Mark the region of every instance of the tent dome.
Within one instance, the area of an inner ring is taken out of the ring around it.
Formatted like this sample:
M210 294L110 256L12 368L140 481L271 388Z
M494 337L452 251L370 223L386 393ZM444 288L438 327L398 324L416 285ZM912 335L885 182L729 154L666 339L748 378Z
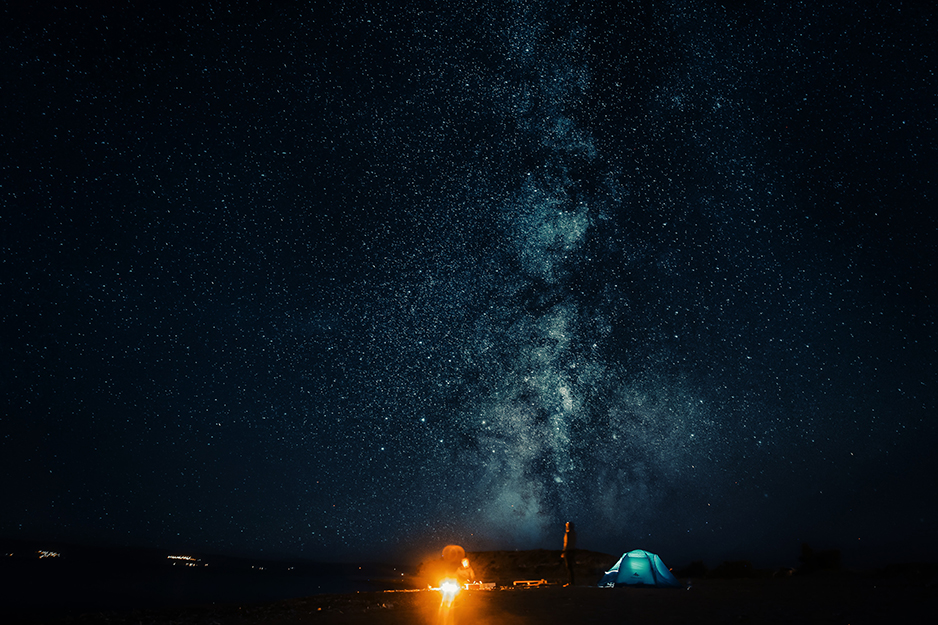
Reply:
M603 577L599 583L599 587L636 586L667 587L677 588L682 586L665 565L658 555L640 549L624 553L619 560Z

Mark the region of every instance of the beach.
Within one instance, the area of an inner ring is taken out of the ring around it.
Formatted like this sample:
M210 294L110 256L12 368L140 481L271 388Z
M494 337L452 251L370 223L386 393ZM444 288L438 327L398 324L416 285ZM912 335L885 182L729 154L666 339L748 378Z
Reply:
M613 555L582 550L577 561L577 585L566 588L557 550L475 552L466 553L486 588L462 589L447 610L443 603L438 574L441 560L432 555L403 575L395 567L371 567L369 578L354 578L369 590L333 592L329 584L349 583L349 568L321 567L321 575L298 578L277 574L246 577L231 565L227 573L210 573L211 567L164 571L163 576L137 574L136 585L126 584L127 592L101 594L99 586L73 575L63 576L53 585L48 574L23 577L28 568L20 567L19 584L5 583L0 604L0 622L11 625L270 625L274 624L463 625L557 625L569 623L637 624L818 623L829 624L888 623L900 618L910 623L932 622L938 613L938 564L906 564L864 569L844 569L834 560L808 558L802 569L753 569L747 561L725 562L711 570L699 563L676 570L677 588L630 586L603 588L596 586L606 568L618 560ZM46 594L23 602L25 588L43 579ZM284 586L278 598L267 600L277 585L291 581L297 587ZM13 610L10 591L19 588L19 609ZM151 594L128 594L145 582ZM245 583L247 579L265 580L262 586ZM220 593L217 587L227 585L228 592ZM177 603L167 603L175 592Z
M679 589L574 587L569 589L555 584L542 587L462 591L449 611L441 610L441 594L429 589L322 595L268 603L245 605L197 606L151 610L103 611L67 616L45 621L25 615L17 622L66 624L107 623L111 625L256 625L269 624L470 625L558 625L566 623L679 624L770 623L805 623L832 624L885 623L901 618L923 623L938 614L938 589L934 580L903 576L890 578L871 574L827 573L803 577L752 579L714 579L686 580L688 585Z

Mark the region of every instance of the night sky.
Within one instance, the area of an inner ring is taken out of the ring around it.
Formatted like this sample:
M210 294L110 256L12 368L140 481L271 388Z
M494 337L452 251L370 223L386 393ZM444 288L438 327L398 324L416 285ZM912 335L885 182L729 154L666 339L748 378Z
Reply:
M924 3L636 2L365 2L216 3L216 7L131 2L9 3L0 15L0 535L274 557L395 558L422 555L455 541L469 550L561 548L565 520L577 522L581 547L614 554L645 547L673 565L696 559L795 563L802 543L843 550L847 563L938 559L938 313L938 133L938 22Z

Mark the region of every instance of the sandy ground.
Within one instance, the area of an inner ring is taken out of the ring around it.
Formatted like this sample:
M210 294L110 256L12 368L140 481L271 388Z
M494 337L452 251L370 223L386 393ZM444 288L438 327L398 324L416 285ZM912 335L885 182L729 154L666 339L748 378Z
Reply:
M441 594L431 590L372 592L338 595L324 595L253 606L231 606L123 612L99 612L46 621L59 624L104 623L115 625L337 624L406 625L548 625L572 623L641 624L814 623L832 624L885 623L938 623L938 586L934 579L887 578L840 573L786 578L720 580L714 579L690 580L690 588L680 589L561 587L556 585L538 588L462 591L450 610L441 609ZM27 616L18 622L40 622Z

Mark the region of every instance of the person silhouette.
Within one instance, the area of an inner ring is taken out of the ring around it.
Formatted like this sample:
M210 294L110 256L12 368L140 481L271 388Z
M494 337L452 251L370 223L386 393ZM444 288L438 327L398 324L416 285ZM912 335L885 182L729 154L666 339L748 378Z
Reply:
M575 576L574 569L576 561L576 548L577 536L573 522L567 522L564 537L563 551L561 556L564 560L568 575L568 582L564 587L571 587L575 585Z
M461 562L461 567L456 572L456 578L461 586L465 586L465 585L475 581L475 573L468 558L463 558Z

